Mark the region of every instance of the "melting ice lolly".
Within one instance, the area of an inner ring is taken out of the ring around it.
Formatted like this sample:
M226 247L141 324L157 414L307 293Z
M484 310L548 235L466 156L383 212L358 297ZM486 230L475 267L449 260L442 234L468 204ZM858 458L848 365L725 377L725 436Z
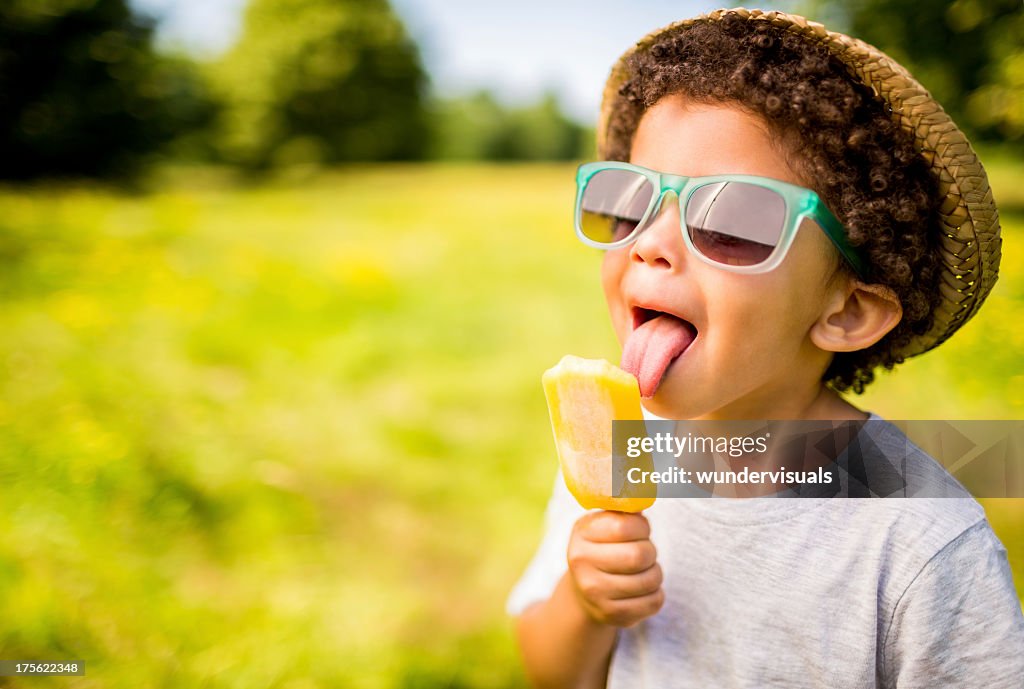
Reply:
M604 360L593 360L567 355L554 367L545 372L542 379L561 468L568 489L584 509L596 508L628 512L638 512L654 504L654 497L641 497L652 492L652 486L623 482L624 476L616 477L623 486L622 497L613 497L612 420L642 420L638 383L635 377ZM647 470L653 470L653 462L648 454L629 464Z

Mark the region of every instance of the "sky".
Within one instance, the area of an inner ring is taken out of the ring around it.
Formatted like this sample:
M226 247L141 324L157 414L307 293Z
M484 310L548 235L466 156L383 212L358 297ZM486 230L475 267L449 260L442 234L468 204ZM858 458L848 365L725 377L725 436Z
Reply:
M594 123L604 81L617 56L650 30L722 6L721 0L520 0L514 3L479 0L391 0L419 47L435 93L441 96L460 95L483 87L492 90L504 103L517 104L533 102L546 90L554 91L566 112L583 123ZM163 45L179 47L199 56L213 56L228 48L238 35L246 0L130 0L133 7L158 19L158 38ZM793 3L773 2L776 8Z

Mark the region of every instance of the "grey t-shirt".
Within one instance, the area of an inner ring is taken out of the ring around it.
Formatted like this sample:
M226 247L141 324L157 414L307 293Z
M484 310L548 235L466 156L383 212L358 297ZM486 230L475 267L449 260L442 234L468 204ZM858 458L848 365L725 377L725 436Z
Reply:
M979 504L965 492L963 498L853 498L661 499L645 512L664 575L665 604L657 614L629 629L619 629L606 685L613 688L756 687L900 688L971 687L1024 689L1024 620L1003 546L992 531ZM506 609L512 616L549 597L566 570L566 551L573 524L585 512L569 494L559 471L545 515L545 532L537 552L508 598ZM902 457L912 448L910 464L932 474L945 472L892 426L872 440Z

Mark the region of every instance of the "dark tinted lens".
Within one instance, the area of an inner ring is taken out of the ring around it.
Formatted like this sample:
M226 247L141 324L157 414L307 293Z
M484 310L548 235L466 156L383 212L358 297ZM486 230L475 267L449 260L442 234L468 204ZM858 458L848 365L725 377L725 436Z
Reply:
M729 265L748 266L764 262L777 246L783 231L786 215L785 200L777 193L764 187L742 182L720 182L700 187L688 199L686 211L686 223L690 238L698 251L714 261Z
M580 218L582 232L587 238L599 243L612 243L625 238L634 230L648 208L654 192L653 186L646 177L628 170L609 169L599 171L588 180L581 199Z

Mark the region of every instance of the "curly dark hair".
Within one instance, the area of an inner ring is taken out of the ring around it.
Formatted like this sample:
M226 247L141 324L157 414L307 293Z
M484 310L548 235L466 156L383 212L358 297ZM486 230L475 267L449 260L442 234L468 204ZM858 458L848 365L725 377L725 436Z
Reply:
M667 32L648 48L633 52L626 65L629 77L610 106L604 158L628 161L634 133L644 112L664 96L680 94L698 103L731 103L763 118L805 186L814 190L845 226L850 241L867 260L866 281L887 286L897 294L903 309L902 321L875 345L857 352L837 353L823 376L824 383L837 390L861 393L879 365L889 370L904 359L900 353L914 337L930 330L934 308L941 302L937 186L923 157L916 152L912 136L891 120L889 106L867 86L857 81L826 48L764 21L749 21L727 14L719 21L698 21Z

